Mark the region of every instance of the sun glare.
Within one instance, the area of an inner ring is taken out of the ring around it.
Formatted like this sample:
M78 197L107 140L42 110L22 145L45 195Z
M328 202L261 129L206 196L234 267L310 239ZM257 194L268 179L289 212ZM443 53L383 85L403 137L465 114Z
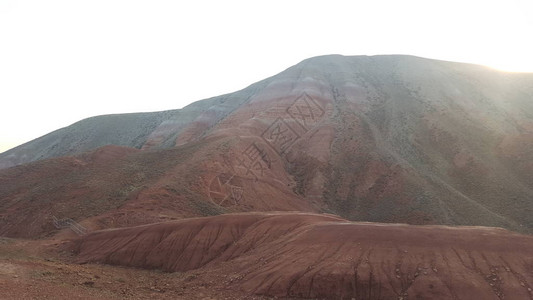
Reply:
M533 73L533 63L530 61L525 61L520 57L513 58L509 57L506 57L500 61L493 63L487 65L492 68L501 71L509 72L524 73Z

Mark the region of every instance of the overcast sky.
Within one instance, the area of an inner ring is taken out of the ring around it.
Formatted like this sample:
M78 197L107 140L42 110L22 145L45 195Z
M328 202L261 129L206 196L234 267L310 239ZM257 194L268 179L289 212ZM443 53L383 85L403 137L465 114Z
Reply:
M162 110L180 108L194 101L239 90L257 81L280 72L306 58L327 54L360 55L393 54L408 54L431 58L481 64L505 70L533 72L533 0L479 1L475 0L429 1L388 1L378 0L356 1L290 1L224 1L46 0L0 0L0 152L87 117L103 114Z

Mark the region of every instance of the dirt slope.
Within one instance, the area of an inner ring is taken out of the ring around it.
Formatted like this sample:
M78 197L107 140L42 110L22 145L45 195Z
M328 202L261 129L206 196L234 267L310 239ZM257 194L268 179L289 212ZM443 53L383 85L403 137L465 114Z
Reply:
M156 268L168 271L185 271L197 269L196 273L203 280L212 282L210 289L229 289L247 294L259 294L271 296L340 299L474 299L532 299L533 237L508 232L502 229L475 227L414 226L395 224L353 223L334 216L296 213L238 214L193 219L136 227L94 232L73 244L79 262L96 262L146 268Z
M53 224L53 217L74 219L90 230L138 225L197 216L206 216L232 212L282 210L314 211L315 209L300 196L293 193L291 187L272 179L257 180L252 178L234 177L210 169L213 165L205 163L205 158L218 151L218 142L185 145L174 149L145 151L126 147L106 146L78 156L57 158L27 164L0 171L0 200L0 235L9 237L40 238L59 233ZM289 181L278 161L276 168L280 178Z

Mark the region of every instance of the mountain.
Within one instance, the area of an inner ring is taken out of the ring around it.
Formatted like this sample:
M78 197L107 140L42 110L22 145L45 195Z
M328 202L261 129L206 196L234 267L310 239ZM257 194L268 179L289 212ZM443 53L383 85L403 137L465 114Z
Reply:
M89 228L98 229L151 223L161 221L234 212L288 210L335 213L349 220L419 224L476 225L493 226L529 233L533 227L533 100L533 74L505 73L474 65L433 60L409 56L362 56L348 57L333 55L308 59L280 73L237 92L197 102L179 110L151 113L104 116L87 119L0 154L0 234L5 236L28 237L46 236L55 232L51 216L73 218Z

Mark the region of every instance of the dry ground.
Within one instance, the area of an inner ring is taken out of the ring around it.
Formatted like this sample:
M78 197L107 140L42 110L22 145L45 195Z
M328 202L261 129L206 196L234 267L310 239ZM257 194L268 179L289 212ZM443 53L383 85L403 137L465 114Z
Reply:
M267 297L247 296L233 291L217 290L211 289L207 280L199 280L195 272L179 273L181 272L168 273L155 270L147 270L98 264L78 264L70 262L70 254L57 250L62 243L61 241L48 240L36 241L0 238L0 299L151 299L271 299Z

